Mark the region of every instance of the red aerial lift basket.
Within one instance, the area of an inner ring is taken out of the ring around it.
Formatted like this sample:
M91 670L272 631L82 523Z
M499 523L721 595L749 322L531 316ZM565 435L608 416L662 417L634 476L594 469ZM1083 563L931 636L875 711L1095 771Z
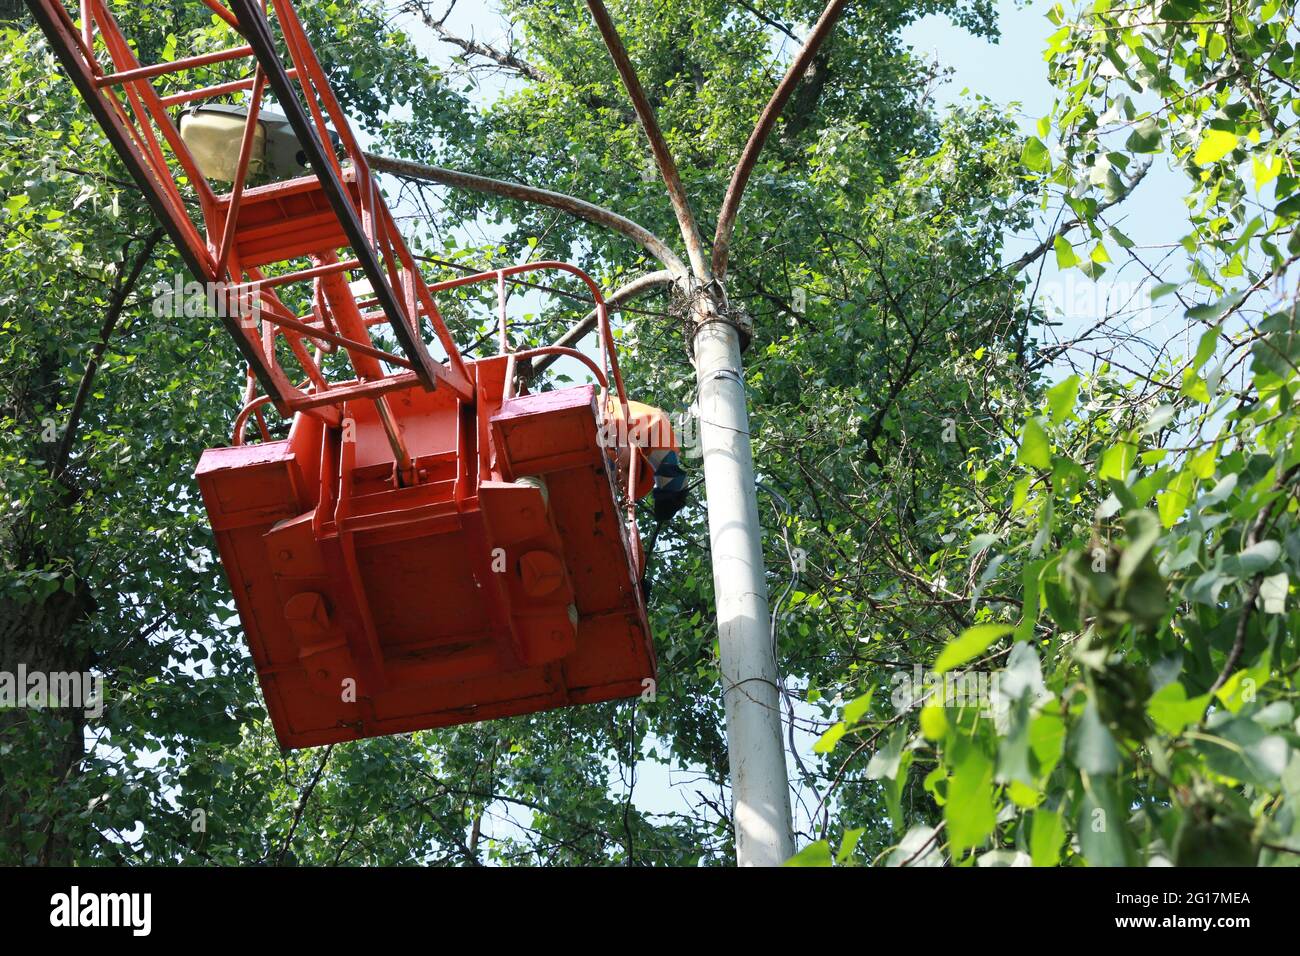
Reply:
M503 399L508 356L473 363L477 402L468 404L449 390L424 391L420 386L390 393L390 404L418 471L417 485L396 484L394 459L371 402L348 404L341 429L330 429L311 416L298 414L287 440L209 449L201 457L197 477L276 730L283 746L300 747L527 713L555 707L639 695L655 677L655 656L639 584L637 547L624 523L615 463L601 439L608 429L595 386L588 385Z
M64 68L196 279L221 299L218 314L246 363L249 387L231 447L208 449L196 475L278 738L291 748L493 718L641 694L655 678L655 656L639 584L642 559L635 521L635 493L645 482L646 458L627 432L629 407L600 290L586 274L564 263L541 261L428 285L411 255L290 0L202 0L230 35L229 47L144 65L135 51L161 45L128 40L105 0L29 0L33 13ZM505 284L511 275L540 269L561 270L583 282L596 306L602 363L560 345L513 352L506 326ZM434 293L494 279L500 308L500 355L474 362L461 355L440 314ZM518 362L547 354L586 362L598 385L516 395ZM262 415L265 405L292 419L287 439L273 442ZM254 181L281 161L292 156L290 178ZM247 104L202 107L203 101L245 95ZM242 444L250 420L261 428L262 444ZM197 72L205 85L180 87L177 78ZM223 140L233 115L238 135ZM281 113L261 109L273 97Z

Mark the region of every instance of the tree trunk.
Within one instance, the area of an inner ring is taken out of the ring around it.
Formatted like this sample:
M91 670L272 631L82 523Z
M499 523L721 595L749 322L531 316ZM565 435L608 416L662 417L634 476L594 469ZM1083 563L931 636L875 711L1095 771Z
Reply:
M21 706L0 710L0 741L9 748L0 762L0 847L6 855L0 864L37 863L44 865L67 865L73 862L73 848L66 834L59 832L60 790L77 772L84 750L84 701L78 706L37 710ZM72 639L78 624L91 613L94 603L85 587L78 586L74 594L60 589L40 603L17 604L11 600L0 601L0 671L17 681L20 669L30 674L77 673L89 671L90 655ZM15 685L16 694L21 698L26 687Z

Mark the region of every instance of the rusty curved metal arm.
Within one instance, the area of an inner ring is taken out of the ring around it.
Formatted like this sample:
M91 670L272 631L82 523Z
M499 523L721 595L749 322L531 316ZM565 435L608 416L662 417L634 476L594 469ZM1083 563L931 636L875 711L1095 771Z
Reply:
M768 136L819 48L831 31L847 3L847 0L831 0L793 61L762 113L743 150L726 192L715 232L712 257L712 271L719 280L725 276L728 260L730 243L739 206L751 174Z
M687 274L686 266L665 241L640 224L600 206L572 196L540 188L425 164L367 153L366 158L373 171L386 173L407 179L430 182L547 206L566 212L576 217L617 231L636 242L665 267L681 275Z
M710 267L704 253L703 242L677 167L648 99L612 20L602 0L587 0L587 5L624 85L647 138L673 207L693 271L699 280L708 281L711 277Z

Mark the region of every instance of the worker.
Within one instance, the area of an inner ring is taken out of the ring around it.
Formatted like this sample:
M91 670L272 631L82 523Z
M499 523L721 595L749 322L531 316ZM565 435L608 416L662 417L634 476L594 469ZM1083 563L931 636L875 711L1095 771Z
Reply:
M637 474L634 481L634 494L637 501L652 493L656 523L664 523L685 506L687 499L686 475L681 467L677 440L669 417L662 409L635 401L627 401L629 425L622 427L622 411L618 401L611 400L610 405L614 426L618 429L617 441L613 445L618 449L617 458L621 470L625 472L632 445L639 449Z

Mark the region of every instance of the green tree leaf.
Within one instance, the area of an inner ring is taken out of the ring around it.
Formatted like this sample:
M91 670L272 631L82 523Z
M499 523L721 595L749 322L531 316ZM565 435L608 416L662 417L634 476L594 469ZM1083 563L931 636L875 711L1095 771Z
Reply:
M1030 136L1026 139L1020 157L1022 165L1034 173L1045 173L1051 170L1051 157L1047 148L1038 138Z
M1001 624L984 624L971 627L962 632L958 637L948 643L940 654L935 664L935 672L942 673L962 665L978 657L996 641L1014 631L1013 626Z
M1060 424L1072 413L1079 392L1080 380L1079 375L1071 375L1047 390L1047 400L1052 424Z
M1110 731L1103 722L1095 702L1090 699L1073 731L1071 758L1079 769L1093 776L1112 774L1120 767L1120 754Z
M1238 140L1237 134L1229 131L1211 128L1206 130L1197 148L1193 160L1197 165L1204 166L1213 164L1223 158L1236 147Z
M1045 470L1051 468L1051 455L1049 439L1041 423L1035 418L1028 418L1022 427L1020 448L1017 457L1017 462L1031 467Z

